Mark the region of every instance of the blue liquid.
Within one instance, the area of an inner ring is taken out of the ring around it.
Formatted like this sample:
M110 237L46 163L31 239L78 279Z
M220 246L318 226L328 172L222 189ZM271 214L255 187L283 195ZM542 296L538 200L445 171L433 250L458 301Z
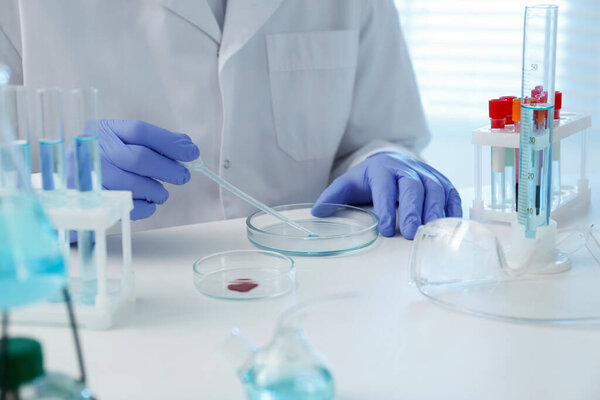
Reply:
M0 309L9 308L46 299L56 295L65 283L65 269L63 260L56 235L45 216L38 202L31 195L4 192L0 196Z
M89 208L101 205L102 200L101 195L102 184L101 179L99 144L99 140L98 136L79 136L75 138L76 182L78 193L79 206L83 208ZM97 294L97 274L95 260L95 248L94 235L93 231L78 231L78 244L79 264L81 288L81 303L90 305L95 303L95 298Z
M522 105L521 110L520 141L520 159L518 201L518 222L526 227L526 237L535 238L536 227L548 225L550 216L552 152L553 128L553 119L554 107L543 105L530 106ZM536 197L539 191L539 202Z
M257 378L254 370L250 369L242 378L245 385L247 395L249 400L331 400L334 396L334 388L332 376L326 369L320 368L312 368L314 369L302 370L282 377L265 385L260 385L256 382Z
M62 191L66 190L65 150L63 140L50 140L40 139L40 154L42 178L42 186L44 191Z
M76 186L78 191L83 192L98 192L102 190L100 163L99 146L99 140L97 136L95 137L75 137L75 144L76 174Z

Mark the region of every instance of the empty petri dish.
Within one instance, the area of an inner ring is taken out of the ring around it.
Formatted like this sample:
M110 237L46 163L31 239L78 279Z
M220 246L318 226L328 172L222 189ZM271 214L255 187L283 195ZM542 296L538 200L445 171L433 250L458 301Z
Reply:
M271 251L257 250L235 250L212 254L198 260L193 264L194 278L194 285L200 293L214 298L243 300L273 297L287 293L294 288L294 261L288 256Z
M273 208L314 233L318 236L307 236L301 231L261 211L252 214L246 219L247 231L247 236L251 243L260 248L296 255L326 255L337 254L367 247L378 238L378 217L372 212L353 206L337 204L327 204L326 206L331 208L329 216L320 218L311 215L312 203L306 203L278 206Z

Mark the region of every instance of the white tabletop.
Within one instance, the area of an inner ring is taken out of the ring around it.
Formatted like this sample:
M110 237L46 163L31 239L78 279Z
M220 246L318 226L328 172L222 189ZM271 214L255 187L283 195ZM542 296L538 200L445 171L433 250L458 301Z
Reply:
M296 257L297 283L295 292L279 298L255 301L230 301L208 298L196 292L192 279L192 262L198 258L218 251L252 247L246 238L244 219L232 220L158 230L134 234L133 245L138 299L135 314L110 331L82 331L82 338L90 386L99 399L245 399L244 391L235 371L236 366L226 355L222 345L235 325L260 346L271 338L278 315L292 304L338 292L356 291L361 297L318 308L303 324L312 342L327 359L334 375L338 400L450 399L600 399L600 324L581 326L536 326L478 318L444 309L422 296L415 287L408 285L408 254L411 243L401 237L379 238L374 245L362 251L344 256L313 258ZM72 338L67 328L15 327L10 333L33 335L43 341L47 369L77 374ZM600 222L600 175L595 175L591 210L582 220ZM111 237L108 244L118 248L118 237ZM116 264L120 255L111 253L109 260Z

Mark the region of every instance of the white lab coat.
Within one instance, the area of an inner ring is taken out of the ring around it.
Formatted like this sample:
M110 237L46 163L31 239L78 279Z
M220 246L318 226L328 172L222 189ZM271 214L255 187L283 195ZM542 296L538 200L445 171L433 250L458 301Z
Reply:
M206 0L24 0L0 0L3 8L0 57L14 69L13 79L33 88L58 85L67 88L90 85L100 88L100 119L140 119L174 131L188 133L199 146L206 164L230 182L270 205L314 201L332 178L370 154L384 149L417 152L427 143L429 136L408 53L399 26L398 16L392 0L228 0L223 34ZM169 226L248 215L252 208L196 172L189 183L183 186L166 185L171 197L150 219L134 223L134 229Z

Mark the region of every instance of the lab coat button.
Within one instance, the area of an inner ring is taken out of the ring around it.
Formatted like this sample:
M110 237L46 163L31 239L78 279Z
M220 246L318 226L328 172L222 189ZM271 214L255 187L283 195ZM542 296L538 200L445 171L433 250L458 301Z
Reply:
M226 170L227 169L230 167L230 161L226 159L225 161L224 159L223 166Z

